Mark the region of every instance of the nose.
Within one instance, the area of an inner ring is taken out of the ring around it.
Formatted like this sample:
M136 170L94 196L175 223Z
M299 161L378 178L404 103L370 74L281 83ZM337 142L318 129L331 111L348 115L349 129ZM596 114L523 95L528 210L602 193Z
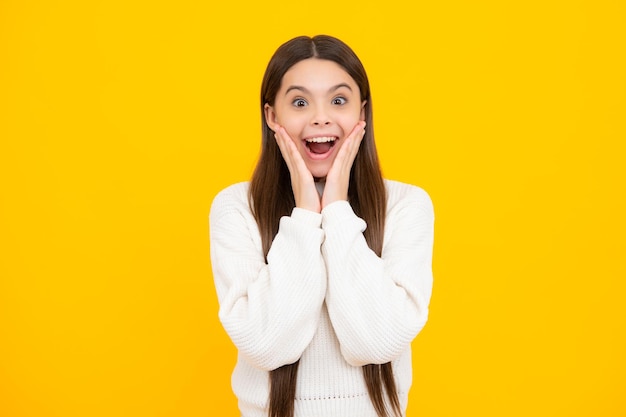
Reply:
M330 120L329 114L327 110L324 106L317 106L313 115L312 122L313 125L318 126L328 125L331 123Z

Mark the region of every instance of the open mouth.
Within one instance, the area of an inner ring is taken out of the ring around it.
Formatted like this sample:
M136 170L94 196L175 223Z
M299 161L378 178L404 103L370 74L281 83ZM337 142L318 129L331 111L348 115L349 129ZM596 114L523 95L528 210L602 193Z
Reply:
M335 145L335 144L339 137L333 136L323 136L321 137L317 137L305 139L305 143L307 148L312 154L321 155L328 153Z

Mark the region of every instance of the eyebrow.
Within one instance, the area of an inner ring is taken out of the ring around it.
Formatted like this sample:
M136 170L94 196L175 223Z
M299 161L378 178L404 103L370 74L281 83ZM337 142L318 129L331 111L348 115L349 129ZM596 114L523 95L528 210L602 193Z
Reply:
M310 93L308 89L302 86L293 85L286 89L285 95L287 95L290 91L294 90L298 90L303 92L304 93ZM340 88L344 87L351 91L352 91L352 88L346 83L341 83L331 87L328 91L328 92L332 92L337 90Z

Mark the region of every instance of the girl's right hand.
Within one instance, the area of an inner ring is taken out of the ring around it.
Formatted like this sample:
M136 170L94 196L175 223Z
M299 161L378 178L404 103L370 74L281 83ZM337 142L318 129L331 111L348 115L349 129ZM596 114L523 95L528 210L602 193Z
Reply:
M275 137L280 150L290 172L292 188L294 195L296 207L305 209L319 213L321 212L321 200L315 185L313 176L307 167L292 139L282 126L277 126L275 133Z

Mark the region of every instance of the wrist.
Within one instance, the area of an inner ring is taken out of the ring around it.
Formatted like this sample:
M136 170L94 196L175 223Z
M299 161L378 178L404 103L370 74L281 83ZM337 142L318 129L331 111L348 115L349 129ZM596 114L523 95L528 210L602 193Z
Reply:
M296 199L296 206L297 208L317 213L321 213L321 204L319 200L315 201L300 200Z
M338 201L346 201L348 200L347 193L335 193L331 192L329 193L325 192L322 198L322 209L331 204Z

